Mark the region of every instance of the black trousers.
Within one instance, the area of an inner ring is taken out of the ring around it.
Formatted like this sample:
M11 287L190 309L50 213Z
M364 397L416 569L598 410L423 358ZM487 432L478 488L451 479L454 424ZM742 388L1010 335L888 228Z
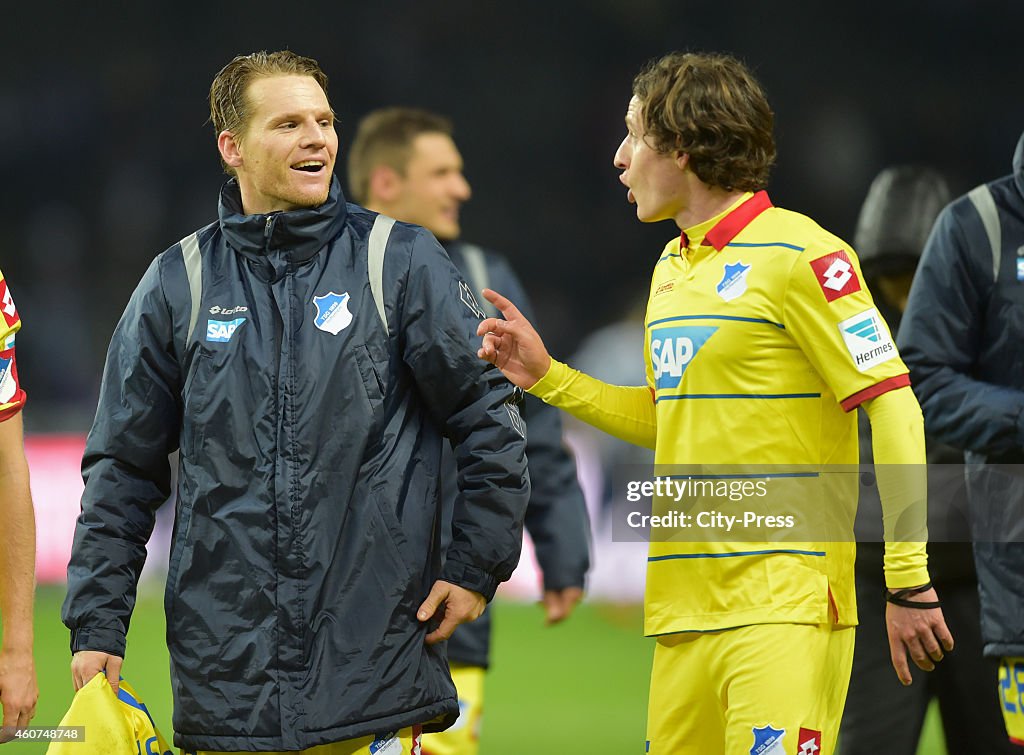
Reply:
M1006 733L997 692L998 662L983 657L976 580L935 576L934 582L956 647L930 672L921 671L910 661L914 681L910 687L902 687L892 667L885 624L884 584L880 544L864 543L858 544L857 597L859 619L850 687L840 731L839 748L840 755L915 755L930 699L937 698L949 755L1002 754L1017 755L1022 751L1011 744ZM965 554L949 554L970 559L970 543L944 543L942 549L964 548Z

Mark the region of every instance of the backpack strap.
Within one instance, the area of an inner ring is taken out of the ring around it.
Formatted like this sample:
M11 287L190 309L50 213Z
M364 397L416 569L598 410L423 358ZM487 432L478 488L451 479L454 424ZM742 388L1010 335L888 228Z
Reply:
M386 335L390 335L384 302L383 283L383 270L385 253L391 231L396 221L388 216L378 214L375 219L369 235L368 244L368 275L371 292L373 298Z
M999 215L989 187L983 184L970 191L967 195L978 213L982 222L991 247L993 280L998 281L1001 259L1001 232Z
M196 233L192 233L180 241L191 298L191 309L188 329L182 354L189 344L198 321L203 289L201 252L199 247Z

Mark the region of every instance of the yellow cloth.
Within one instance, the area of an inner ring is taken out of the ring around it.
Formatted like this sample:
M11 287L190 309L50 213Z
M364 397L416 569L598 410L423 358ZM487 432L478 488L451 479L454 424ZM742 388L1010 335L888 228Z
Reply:
M460 713L457 721L453 726L442 732L424 734L422 738L422 755L476 755L479 751L479 741L483 713L485 669L481 667L461 664L451 664L451 674L457 690Z
M1008 736L1013 743L1024 746L1024 658L1003 657L999 667L999 697Z
M858 464L856 405L874 403L891 391L903 394L895 403L898 421L884 421L876 432L876 464L925 463L923 438L913 413L920 414L909 388L908 370L899 357L888 328L865 287L856 255L843 241L800 214L772 207L766 193L746 194L720 215L689 229L668 244L654 268L646 319L645 354L647 389L605 385L556 362L529 392L619 437L649 446L654 433L656 475L680 474L670 467L710 466L716 474L768 470L782 481L771 483L780 499L801 501L807 514L826 522L805 539L768 542L721 537L705 542L654 541L650 545L645 603L645 632L650 635L693 630L708 631L756 623L856 624L852 512L857 500L856 474L824 475L817 489L799 477L808 470ZM924 547L916 543L887 549L886 572L891 587L914 586L928 581ZM886 514L905 508L900 491L913 493L913 486L887 485L881 489ZM908 451L891 459L892 448Z
M647 730L648 751L651 755L725 753L732 754L761 753L773 755L812 753L817 755L834 753L852 665L855 627L764 624L717 632L677 634L658 638L652 671Z
M121 679L119 695L115 696L104 674L99 673L75 694L69 709L59 724L63 727L84 727L84 741L61 741L51 743L46 755L172 755L172 751L158 730L143 702L127 682Z

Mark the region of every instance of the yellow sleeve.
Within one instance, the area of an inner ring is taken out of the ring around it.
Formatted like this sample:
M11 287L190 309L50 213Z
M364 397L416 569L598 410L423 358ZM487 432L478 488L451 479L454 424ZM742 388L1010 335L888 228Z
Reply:
M923 585L929 581L927 569L927 478L923 418L919 405L910 387L903 387L885 393L866 402L865 406L871 425L876 476L882 506L885 537L884 571L887 587L892 590Z
M846 411L886 391L909 384L908 370L900 358L888 326L879 313L863 280L857 255L849 247L839 248L841 240L826 235L796 258L790 271L784 296L783 324Z
M627 442L654 449L657 432L656 408L650 388L646 386L615 386L603 382L552 359L548 372L528 392L542 400L567 412L578 419Z

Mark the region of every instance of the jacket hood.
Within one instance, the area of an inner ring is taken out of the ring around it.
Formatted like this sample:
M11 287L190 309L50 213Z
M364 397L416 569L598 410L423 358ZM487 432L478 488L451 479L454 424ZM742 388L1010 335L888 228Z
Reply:
M873 181L860 212L853 244L868 275L867 268L873 268L876 275L880 264L888 268L901 265L912 270L921 253L936 218L941 210L951 199L950 191L944 178L936 171L928 167L912 166L895 166L883 170Z
M283 251L290 261L301 262L311 258L330 240L340 234L344 227L347 212L345 200L337 177L333 175L327 200L321 206L290 211L247 215L243 213L239 185L233 177L221 189L219 204L219 223L230 246L240 252L251 255L264 255L272 251Z
M1019 193L1024 197L1024 133L1022 133L1016 147L1013 159L1013 174L1015 184Z

